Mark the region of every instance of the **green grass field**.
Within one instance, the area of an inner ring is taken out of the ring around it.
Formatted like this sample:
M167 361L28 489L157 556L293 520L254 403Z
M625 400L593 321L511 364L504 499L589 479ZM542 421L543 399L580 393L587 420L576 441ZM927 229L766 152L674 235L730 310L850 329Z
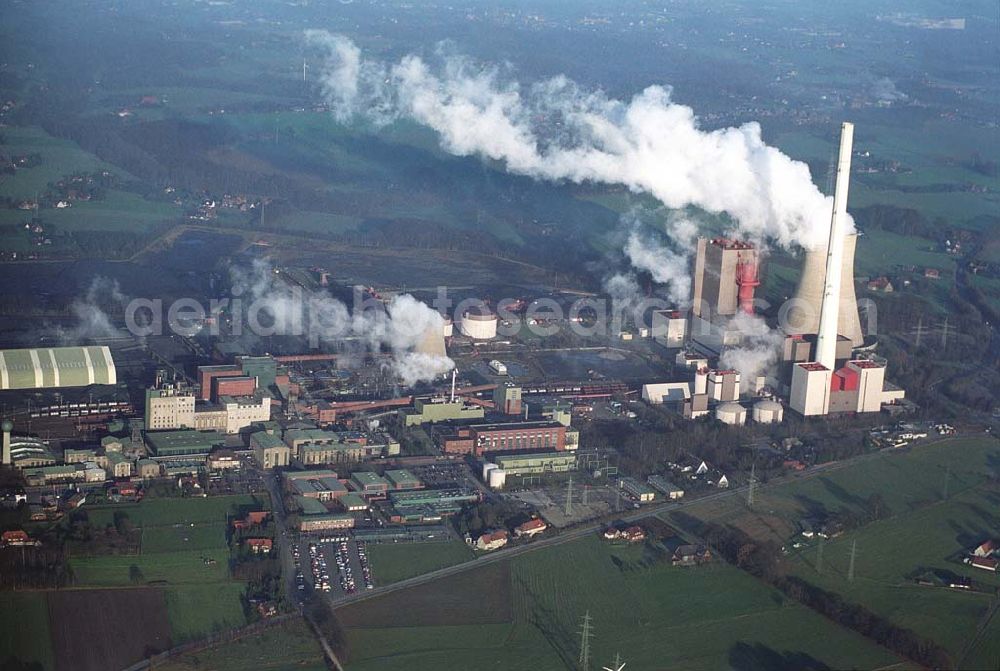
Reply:
M442 568L467 561L474 557L473 551L462 541L454 540L449 542L390 544L368 544L367 549L372 568L373 577L377 585L386 585Z
M162 671L244 671L248 669L263 671L326 671L327 667L324 661L321 649L305 622L301 619L295 619L254 635L176 658L156 667Z
M589 610L595 633L591 650L595 662L608 663L617 651L634 668L707 669L730 668L785 669L820 663L836 668L885 666L897 661L892 655L850 632L836 626L734 568L719 563L694 569L671 568L662 548L609 546L594 536L562 546L543 550L512 560L510 592L514 615L511 623L419 625L400 611L397 626L349 628L350 671L449 668L542 669L575 668L580 620Z
M217 629L237 626L245 622L240 598L244 583L230 579L228 564L230 555L226 540L227 522L242 508L270 508L268 497L235 496L200 498L148 498L137 504L98 506L87 510L92 525L98 529L113 523L115 512L126 513L131 523L142 530L141 554L137 556L102 556L72 557L71 562L78 586L128 586L133 584L131 567L136 565L141 573L139 583L160 586L165 590L168 613L175 641L183 641L207 634Z
M226 537L227 525L223 522L212 522L210 523L192 523L167 526L153 526L143 527L141 550L143 554L217 549L219 545L219 539Z
M148 498L137 504L112 505L87 508L89 518L93 526L100 527L112 523L116 512L124 512L132 523L139 527L197 523L226 523L229 516L237 513L241 506L246 507L270 509L269 496L237 495L202 498Z
M961 564L961 555L984 540L1000 537L1000 515L996 514L1000 491L992 482L1000 467L1000 443L989 436L932 442L903 452L879 455L873 459L817 477L764 489L758 494L755 513L748 512L740 498L688 507L685 514L716 523L733 525L764 538L790 546L796 520L846 509L863 512L871 495L880 495L891 516L824 543L820 567L818 542L795 537L807 547L790 550L787 570L826 590L830 590L942 645L965 668L993 668L1000 659L1000 621L984 619L991 603L991 596L915 584L918 575L936 582L952 574L969 576L989 593L1000 588L1000 576ZM856 542L855 581L847 580L851 545ZM973 641L979 625L986 626L981 640Z
M167 611L175 643L200 638L211 632L244 625L246 621L239 598L243 590L242 583L231 581L220 581L206 584L174 585L165 589Z
M46 592L13 592L5 591L0 593L0 663L13 656L23 662L40 664L43 669L50 670L54 668L53 650L50 641L50 632Z
M866 232L858 241L855 259L855 274L874 276L892 273L896 265L912 265L920 269L927 267L939 269L944 274L953 272L956 264L955 258L934 247L934 243L924 238L910 237L876 229Z
M8 126L0 130L3 150L11 155L38 154L41 158L41 164L32 168L22 169L12 175L0 177L0 196L24 199L31 198L46 191L50 183L72 174L108 170L120 176L126 176L121 169L104 162L82 148L74 142L53 137L40 128L33 126Z

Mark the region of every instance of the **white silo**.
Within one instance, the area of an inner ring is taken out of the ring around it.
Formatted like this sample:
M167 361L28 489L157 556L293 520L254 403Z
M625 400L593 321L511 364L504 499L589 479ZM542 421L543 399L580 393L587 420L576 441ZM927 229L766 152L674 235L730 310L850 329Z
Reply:
M486 340L495 338L497 334L498 320L497 315L484 306L479 308L471 308L462 313L459 325L460 332L467 337L477 340Z
M755 403L753 407L752 414L753 422L765 424L770 423L780 423L783 419L783 407L780 403L766 398Z
M745 408L741 404L730 402L720 404L716 407L715 414L716 418L724 423L732 425L742 425L746 423L747 413Z

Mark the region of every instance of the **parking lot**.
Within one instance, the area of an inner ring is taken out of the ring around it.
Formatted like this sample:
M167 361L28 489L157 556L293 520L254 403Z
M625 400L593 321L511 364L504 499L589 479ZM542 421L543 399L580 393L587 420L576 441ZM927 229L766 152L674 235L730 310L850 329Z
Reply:
M374 583L367 556L366 542L362 541L355 541L349 535L310 538L292 545L291 550L296 571L295 580L296 588L301 592L312 589L336 596L353 594L359 591L374 589Z

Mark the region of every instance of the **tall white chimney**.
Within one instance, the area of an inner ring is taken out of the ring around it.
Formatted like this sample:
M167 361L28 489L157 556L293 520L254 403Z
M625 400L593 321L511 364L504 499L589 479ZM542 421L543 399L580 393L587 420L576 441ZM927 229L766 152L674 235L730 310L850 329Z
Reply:
M827 254L824 291L819 323L815 360L830 370L834 370L836 354L844 246L846 227L846 210L848 198L854 127L852 123L844 122L842 128L836 177L836 182Z

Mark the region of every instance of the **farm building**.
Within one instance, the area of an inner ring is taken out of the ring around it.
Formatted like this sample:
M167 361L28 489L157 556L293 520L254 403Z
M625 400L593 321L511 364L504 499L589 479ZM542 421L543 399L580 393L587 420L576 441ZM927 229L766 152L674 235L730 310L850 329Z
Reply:
M23 530L12 530L3 532L0 538L0 547L23 547L39 545L40 543L32 538Z
M251 553L256 554L268 554L272 551L273 542L271 538L246 538L244 542Z
M703 546L689 545L681 545L675 551L672 560L673 566L694 566L711 561L712 557L711 552Z
M527 537L529 538L542 533L549 527L543 520L537 518L528 521L515 528L515 536L520 537Z
M483 551L490 551L498 549L506 545L508 541L508 534L506 530L500 530L481 535L477 540L475 544L476 549Z

